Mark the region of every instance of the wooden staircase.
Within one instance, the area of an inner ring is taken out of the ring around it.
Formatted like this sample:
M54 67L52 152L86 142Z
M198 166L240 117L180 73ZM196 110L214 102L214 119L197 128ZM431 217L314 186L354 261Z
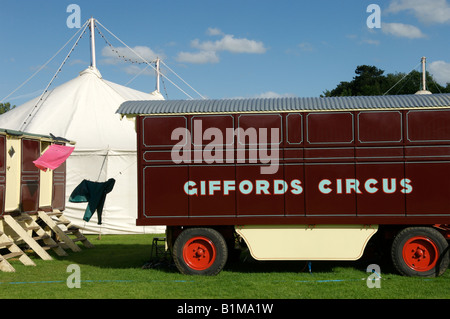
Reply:
M39 244L37 236L33 237L33 232L37 233L39 237L45 238L44 232L46 234L42 228L38 225L35 222L31 217L26 214L21 214L15 217L10 215L6 215L3 217L5 222L12 230L18 237L20 241L21 240L27 244L38 256L44 260L52 260L53 258L49 255L47 251L50 247L44 247ZM60 246L59 245L52 247L56 249Z
M49 212L39 211L38 214L39 218L48 225L48 226L57 236L61 240L60 245L63 247L67 247L76 252L81 251L80 247L74 243L79 241L87 248L93 248L94 246L80 231L78 227L72 224L71 221L66 218L61 211L57 210L52 211L54 212ZM73 237L69 237L70 234Z
M6 215L2 216L3 222L3 228L0 226L0 271L11 272L15 271L14 267L7 260L16 257L25 265L36 265L17 244L24 243L41 258L44 260L51 260L53 259L47 251L52 250L59 256L68 256L66 249L70 249L74 252L80 252L81 248L75 243L79 241L87 248L93 248L94 246L80 231L78 227L74 225L58 209L50 212L39 211L37 215L30 215L23 213L13 215ZM7 254L1 254L4 250Z
M8 258L9 259L17 257L24 265L31 266L37 266L13 241L0 230L0 251L10 251L6 254L0 254L0 270L6 272L15 272L15 268L8 262Z

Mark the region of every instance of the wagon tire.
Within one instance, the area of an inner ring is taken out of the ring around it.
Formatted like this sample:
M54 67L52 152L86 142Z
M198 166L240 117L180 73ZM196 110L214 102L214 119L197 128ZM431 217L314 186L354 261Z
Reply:
M227 262L228 254L228 249L224 237L217 231L211 228L188 228L181 232L175 241L173 248L173 259L177 268L182 274L191 275L200 275L215 276L221 271Z
M428 227L410 227L404 229L397 234L392 244L391 255L394 266L400 274L407 276L430 277L437 277L443 274L449 266L449 260L448 243L442 234L434 228Z

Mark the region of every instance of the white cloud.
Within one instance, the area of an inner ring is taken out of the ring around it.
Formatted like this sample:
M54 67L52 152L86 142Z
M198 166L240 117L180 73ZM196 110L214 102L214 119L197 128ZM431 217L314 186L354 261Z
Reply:
M197 52L192 53L188 52L180 52L177 57L177 61L181 62L196 63L215 63L219 62L219 58L218 53L224 51L238 54L242 53L253 54L264 54L267 50L262 41L257 41L244 38L235 38L234 35L224 34L220 29L214 28L208 28L207 34L213 36L221 36L220 40L212 41L201 41L198 39L191 40L191 47L200 50Z
M184 62L197 64L214 63L218 63L219 59L215 51L201 51L199 52L192 53L190 52L181 52L177 54L176 60L180 62Z
M140 62L138 63L144 62L142 58L149 62L154 61L157 57L164 58L164 54L158 54L150 48L146 46L136 46L130 49L134 50L132 51L126 47L112 47L106 46L101 50L102 56L106 58L104 61L109 64L116 64L122 62L126 60L130 60L133 62Z
M81 59L74 59L76 60L71 60L69 64L71 65L75 65L80 64L89 65L89 63Z
M417 38L422 38L426 36L424 35L420 29L412 25L400 23L382 23L381 28L384 33L393 35L399 37L404 37L412 39Z
M297 97L296 95L288 93L284 93L282 94L272 91L267 91L262 93L249 96L240 96L230 97L233 99L239 99L258 98L274 98Z
M123 69L127 74L134 75L142 74L145 75L155 75L155 72L153 68L149 67L140 67L134 64L135 65L129 65Z
M428 67L429 70L433 77L436 81L437 82L442 85L447 85L445 84L450 83L450 63L448 63L444 61L435 61L431 63L430 63Z
M295 95L288 93L286 93L282 94L271 91L267 91L260 94L254 96L254 97L259 98L273 98L290 97L296 97Z
M450 22L450 6L446 0L393 0L385 12L390 13L388 12L397 13L403 11L410 12L418 18L421 22L430 24L433 23L445 23Z
M208 28L207 33L209 35L213 36L222 35L224 34L220 29L216 28L210 28L212 27Z
M265 53L267 49L264 47L263 43L258 41L250 40L243 38L236 38L232 35L224 35L221 39L213 42L211 41L200 42L197 38L191 42L191 46L195 48L199 49L203 51L226 51L234 53L251 53L258 54Z

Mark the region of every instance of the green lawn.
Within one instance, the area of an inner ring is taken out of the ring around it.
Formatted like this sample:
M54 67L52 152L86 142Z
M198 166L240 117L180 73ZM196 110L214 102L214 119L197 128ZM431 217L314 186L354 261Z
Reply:
M103 235L100 240L95 236L87 236L96 248L88 249L81 245L82 251L77 253L68 250L69 256L60 258L53 254L54 261L43 261L36 256L30 255L36 263L36 267L24 266L17 260L11 262L16 269L15 273L0 272L0 295L2 299L85 299L99 298L104 299L288 299L428 299L450 299L450 269L441 277L428 279L403 277L398 275L387 266L381 265L381 273L380 288L368 289L366 279L370 274L365 271L370 261L346 262L312 262L310 270L307 262L256 262L242 253L240 261L229 262L224 270L218 275L214 277L186 276L179 273L174 266L167 262L163 262L150 268L143 267L149 260L153 235ZM66 279L73 274L67 271L67 267L73 263L80 267L81 288L68 288Z

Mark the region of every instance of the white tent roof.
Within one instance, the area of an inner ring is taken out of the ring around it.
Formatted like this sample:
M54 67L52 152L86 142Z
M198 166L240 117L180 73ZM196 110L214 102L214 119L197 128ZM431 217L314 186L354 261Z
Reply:
M121 120L120 115L115 113L121 103L127 100L163 100L161 93L145 93L104 80L97 69L89 68L81 72L79 76L59 86L44 96L44 103L38 103L38 97L0 116L0 128L20 130L32 133L49 135L49 133L75 141L77 150L136 150L136 135L133 122Z

